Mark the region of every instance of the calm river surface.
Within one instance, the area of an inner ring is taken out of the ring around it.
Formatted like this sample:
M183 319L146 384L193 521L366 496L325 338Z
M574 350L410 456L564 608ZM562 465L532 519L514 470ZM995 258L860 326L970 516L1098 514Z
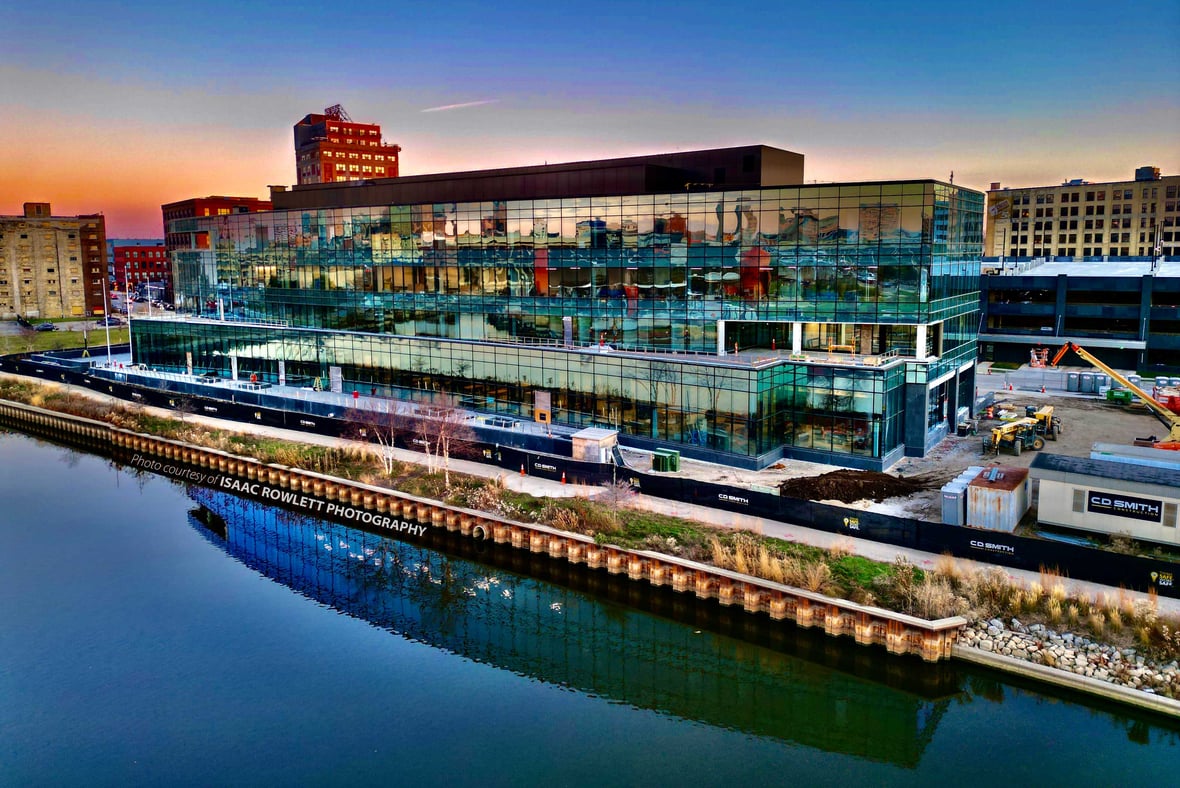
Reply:
M231 784L628 785L872 785L952 782L956 785L1174 785L1180 760L1180 733L1163 721L975 670L936 666L777 625L757 624L665 594L652 603L625 583L596 574L540 567L562 582L534 579L512 570L531 566L522 556L449 554L119 467L111 461L12 434L0 434L0 784ZM623 604L628 597L656 613ZM729 637L738 628L754 641Z

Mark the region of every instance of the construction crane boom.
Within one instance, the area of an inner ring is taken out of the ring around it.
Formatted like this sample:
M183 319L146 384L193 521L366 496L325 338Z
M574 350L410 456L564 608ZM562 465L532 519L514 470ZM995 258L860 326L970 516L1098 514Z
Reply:
M1180 449L1180 415L1173 412L1139 387L1081 347L1074 343L1068 341L1054 356L1052 366L1055 367L1067 351L1072 351L1081 358L1106 374L1139 397L1153 413L1170 431L1168 437L1161 443L1174 444L1157 448L1171 448Z

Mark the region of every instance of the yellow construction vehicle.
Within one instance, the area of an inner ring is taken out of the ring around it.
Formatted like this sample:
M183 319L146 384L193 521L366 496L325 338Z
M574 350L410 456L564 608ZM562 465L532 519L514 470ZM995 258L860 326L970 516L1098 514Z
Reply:
M1144 439L1144 443L1150 443L1151 447L1180 451L1180 416L1115 370L1111 368L1075 343L1067 342L1054 356L1051 366L1056 367L1067 351L1071 351L1096 368L1108 375L1115 381L1136 395L1169 430L1168 436L1161 441L1154 438Z
M989 435L983 438L983 452L998 454L1001 449L1011 450L1018 457L1024 449L1041 450L1045 444L1044 438L1037 434L1038 420L1034 418L1024 418L1012 422L1006 423L992 429Z
M1060 417L1054 415L1054 407L1050 405L1042 406L1028 405L1026 409L1026 417L1037 420L1036 433L1044 436L1050 440L1057 440L1057 436L1063 432L1063 426Z

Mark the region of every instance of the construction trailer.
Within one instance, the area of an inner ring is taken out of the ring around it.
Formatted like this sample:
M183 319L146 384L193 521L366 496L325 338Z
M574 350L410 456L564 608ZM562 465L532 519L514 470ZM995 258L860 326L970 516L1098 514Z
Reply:
M1132 464L1043 453L1036 457L1029 467L1031 477L1039 481L1037 524L1110 535L1127 535L1135 539L1174 546L1179 545L1177 514L1180 507L1180 471Z

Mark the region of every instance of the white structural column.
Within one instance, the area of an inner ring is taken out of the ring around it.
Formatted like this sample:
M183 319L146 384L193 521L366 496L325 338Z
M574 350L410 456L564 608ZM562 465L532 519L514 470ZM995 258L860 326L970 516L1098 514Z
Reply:
M792 354L799 355L802 353L803 329L803 324L800 322L794 322L791 324L792 340Z
M725 344L725 320L717 320L717 355L722 356L726 355Z
M921 324L916 327L916 342L915 355L918 360L925 360L926 356L927 334L928 327L924 324Z

